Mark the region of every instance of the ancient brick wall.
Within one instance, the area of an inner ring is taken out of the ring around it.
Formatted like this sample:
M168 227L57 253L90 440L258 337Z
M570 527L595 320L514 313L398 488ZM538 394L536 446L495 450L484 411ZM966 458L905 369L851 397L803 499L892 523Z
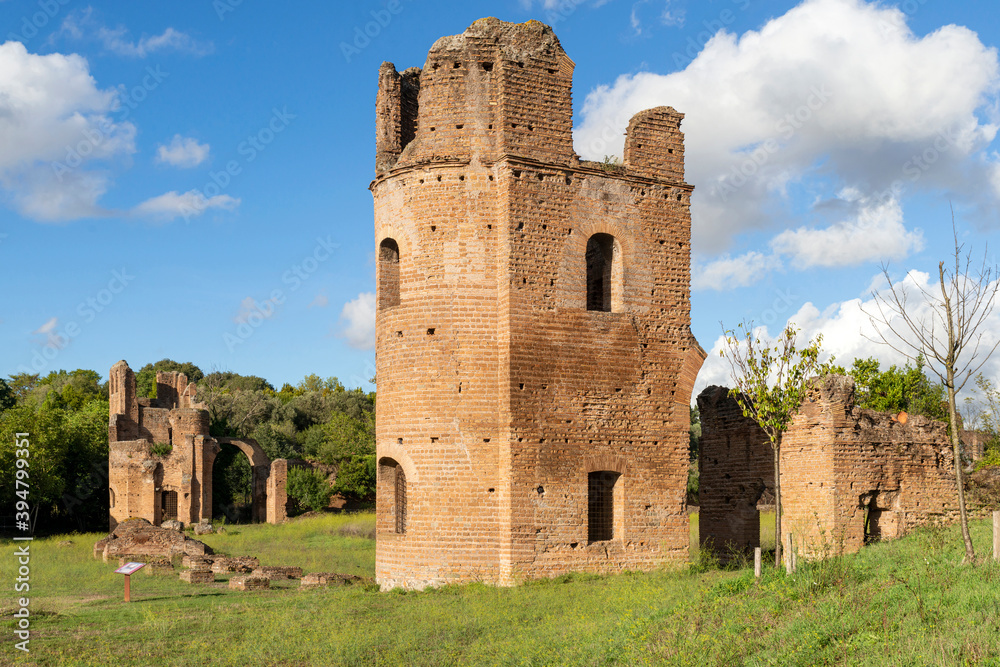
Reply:
M813 557L855 552L868 541L895 538L918 525L956 521L958 510L953 457L946 424L919 416L892 415L859 408L854 405L854 383L848 378L832 376L814 383L782 441L781 471L784 532L792 532L798 553ZM758 544L756 500L764 487L773 489L773 461L770 446L762 431L741 413L725 388L709 387L698 398L702 427L700 470L700 528L702 545L709 541L724 555L729 548L747 551Z
M407 70L401 77L388 62L380 68L376 131L375 230L379 249L377 330L378 428L377 579L385 586L413 587L476 579L502 583L574 570L604 571L652 567L687 557L688 532L685 505L689 392L705 354L689 332L690 186L683 182L682 115L666 107L638 114L630 125L625 165L610 173L596 163L580 161L572 150L572 64L549 28L535 21L517 25L483 18L461 35L437 40L422 70ZM597 495L606 499L612 539L594 539L589 522ZM411 141L404 136L405 79L418 94ZM588 304L588 290L604 290Z
M184 523L195 523L212 518L212 470L221 444L233 444L246 454L253 468L252 520L265 521L267 516L267 484L270 463L256 442L223 438L217 442L209 434L210 416L195 399L196 388L183 373L157 373L157 399L137 398L134 373L123 360L113 366L109 374L109 458L110 520L112 531L119 522L131 517L144 518L155 526L167 519L176 519ZM170 446L169 453L153 454L154 446Z

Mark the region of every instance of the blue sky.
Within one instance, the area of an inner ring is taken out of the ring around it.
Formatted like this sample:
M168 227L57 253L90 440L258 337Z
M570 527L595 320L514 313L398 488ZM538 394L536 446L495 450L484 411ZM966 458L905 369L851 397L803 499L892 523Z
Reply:
M720 327L751 318L774 332L790 319L844 360L873 354L890 363L900 358L860 335L867 322L862 311L887 260L893 278L933 288L937 264L951 252L950 206L954 206L962 241L995 261L1000 183L997 149L1000 23L995 2L922 0L877 4L851 0L764 1L760 0L507 0L488 3L403 0L350 3L253 3L236 0L154 3L0 0L0 251L6 279L0 302L0 375L84 367L103 373L122 357L135 367L166 357L212 369L259 375L279 386L313 372L359 386L373 375L373 212L368 185L374 174L374 101L379 63L421 67L433 42L487 15L518 22L535 18L552 25L576 67L574 86L576 151L588 159L621 152L622 133L632 112L666 103L686 114L687 180L694 185L692 329L710 355L698 385L726 380L718 355ZM1000 356L985 369L996 378Z

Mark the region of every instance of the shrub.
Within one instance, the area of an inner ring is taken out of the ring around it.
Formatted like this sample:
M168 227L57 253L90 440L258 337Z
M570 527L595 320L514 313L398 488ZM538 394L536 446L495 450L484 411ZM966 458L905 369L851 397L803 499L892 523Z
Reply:
M288 496L294 499L301 505L315 511L319 511L327 506L334 491L327 481L326 477L321 471L317 470L294 467L288 471L287 492Z
M172 451L172 444L159 442L151 444L150 450L153 455L162 457L169 455Z

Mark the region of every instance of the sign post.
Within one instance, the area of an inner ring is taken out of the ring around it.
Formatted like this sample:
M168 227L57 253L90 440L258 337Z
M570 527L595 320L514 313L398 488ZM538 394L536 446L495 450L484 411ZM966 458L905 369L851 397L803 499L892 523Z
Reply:
M145 563L137 562L129 562L117 569L114 573L119 573L124 575L124 602L130 602L130 575L136 572L140 569L145 566Z

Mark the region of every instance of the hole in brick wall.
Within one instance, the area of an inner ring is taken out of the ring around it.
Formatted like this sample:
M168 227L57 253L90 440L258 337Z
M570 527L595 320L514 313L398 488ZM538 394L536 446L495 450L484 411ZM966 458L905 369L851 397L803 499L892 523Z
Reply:
M489 488L488 491L490 493L494 493L495 491L495 489L493 488Z
M547 383L540 386L544 390L546 390L548 387Z
M522 390L524 389L525 385L524 383L520 383L519 385L519 389Z
M458 393L462 393L462 383L459 383L458 386Z
M399 331L396 331L396 336L398 337L402 337L403 333L400 329Z
M663 245L665 242L665 240L660 240L657 242L661 245Z
M493 69L493 64L494 63L486 61L488 62L481 62L480 64L482 69L487 72L491 72Z
M515 230L518 231L522 230L524 225L523 222L519 222Z
M521 171L519 170L513 170L513 176L516 178L520 178L521 174Z
M537 180L541 181L544 180L544 175L540 173L536 175Z
M651 395L651 388L647 388L646 393L648 394L646 395Z
M543 230L546 230L547 229L547 225L545 224L543 224L542 227Z
M566 177L565 179L565 183L568 185L570 185L572 183L572 179L570 177Z
M572 419L568 419L564 421L568 424L572 424L573 420Z
M546 441L546 439L544 438L540 438L539 441L540 444L544 444Z
M403 438L397 438L397 444L403 444Z
M533 131L533 126L529 124L527 127L528 131L531 132Z
M485 443L489 443L491 439L489 438L483 438L483 442Z
M426 333L428 334L426 335L434 335L435 331L435 328L428 328Z
M512 129L516 129L518 126L519 125L515 123L511 123L511 127Z
M536 490L539 495L545 494L544 493L544 487L540 485L539 485Z
M651 289L651 296L655 296L655 289Z
M440 65L440 63L436 62L434 62L432 68L435 70L439 69Z
M430 131L433 132L437 131L436 130L436 127L430 127Z
M419 184L423 184L424 183L424 179L419 179Z
M519 68L523 68L524 67L524 63L522 62L518 62L517 65Z
M493 124L488 124L488 129L491 130L493 129Z
M642 148L642 144L640 143L641 144L637 144L636 147L637 149L641 149Z
M547 70L549 74L555 74L557 70L552 68L548 68Z
M459 177L459 181L463 181L465 180L465 176L464 175L460 175Z
M567 235L572 235L573 231L572 227L567 230Z
M431 437L430 440L431 443L437 443L439 439L438 437Z
M489 175L488 178L489 181L493 181L494 180L494 176L493 175Z
M442 176L437 176L436 178L437 182L441 182L442 180Z
M462 124L458 124L455 126L457 130L458 128L459 130L464 128L464 125Z
M674 152L672 148L668 148L668 154L673 154L673 152Z
M526 284L527 282L526 278L522 278L522 284Z
M578 542L572 542L570 545L571 548L576 549L578 546Z
M460 69L461 67L461 62L455 62L453 66L454 69Z
M677 201L681 201L682 199L682 195L677 195Z
M492 224L488 224L487 227L490 231L492 228Z
M554 286L554 279L550 279L550 286Z

